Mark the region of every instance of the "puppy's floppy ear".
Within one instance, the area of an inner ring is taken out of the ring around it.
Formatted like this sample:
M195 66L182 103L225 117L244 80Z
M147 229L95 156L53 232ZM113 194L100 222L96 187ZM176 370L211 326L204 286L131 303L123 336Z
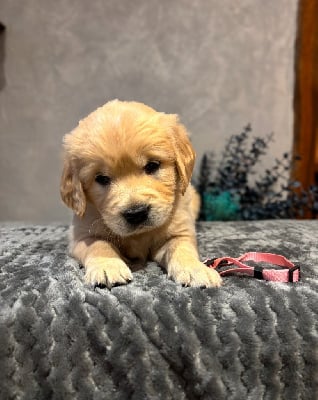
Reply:
M195 159L195 152L189 139L188 133L185 128L182 124L178 122L178 117L174 115L175 119L175 123L173 128L174 136L174 142L173 140L175 150L177 171L180 179L181 184L180 188L182 194L184 194L189 184L192 175Z
M61 198L66 205L74 211L77 215L81 217L84 215L86 208L86 198L83 189L82 185L78 176L77 169L67 157L64 161L64 166L61 178L60 189Z

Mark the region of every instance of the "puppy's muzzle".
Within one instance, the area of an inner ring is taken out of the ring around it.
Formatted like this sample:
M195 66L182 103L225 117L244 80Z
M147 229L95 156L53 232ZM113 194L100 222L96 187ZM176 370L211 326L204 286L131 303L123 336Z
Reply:
M149 214L150 210L150 206L145 204L138 204L129 208L122 213L123 216L126 221L131 225L136 226L141 224L146 221L147 221Z

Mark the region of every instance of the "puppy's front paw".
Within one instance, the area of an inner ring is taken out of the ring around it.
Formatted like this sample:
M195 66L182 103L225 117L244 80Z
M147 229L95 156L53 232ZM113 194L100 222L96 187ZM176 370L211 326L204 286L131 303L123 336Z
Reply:
M178 263L174 263L168 267L168 271L169 277L170 277L177 282L182 284L186 286L203 287L218 287L222 285L222 280L218 272L210 268L209 268L199 261L194 261L190 264L183 265Z
M110 288L116 284L125 284L129 282L133 279L132 273L128 267L121 259L117 258L112 258L99 257L95 258L92 258L88 260L85 266L86 270L85 277L86 282L94 285L97 284L103 284Z

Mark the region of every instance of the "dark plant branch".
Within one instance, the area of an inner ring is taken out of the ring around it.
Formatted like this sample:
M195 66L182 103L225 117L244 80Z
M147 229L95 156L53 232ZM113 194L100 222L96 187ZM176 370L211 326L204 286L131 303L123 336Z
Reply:
M315 218L318 214L318 188L313 186L306 190L302 188L299 182L290 180L289 176L295 162L299 161L299 157L292 158L289 153L284 153L280 159L275 159L272 169L266 169L260 177L256 177L253 184L250 183L252 175L255 175L255 167L266 153L273 138L273 133L264 138L258 137L250 138L251 126L247 125L240 134L231 136L224 149L220 163L216 168L213 153L206 153L202 159L197 187L202 199L201 219L205 220L224 219L241 219L245 220L302 217L309 211Z

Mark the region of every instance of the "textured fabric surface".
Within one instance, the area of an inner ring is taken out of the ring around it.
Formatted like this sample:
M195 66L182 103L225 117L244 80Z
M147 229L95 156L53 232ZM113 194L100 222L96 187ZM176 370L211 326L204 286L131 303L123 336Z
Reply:
M198 239L202 258L225 255L236 256L250 250L281 253L302 267L302 282L294 284L271 283L250 278L234 276L224 278L224 285L218 289L184 288L167 279L166 273L153 263L134 273L134 280L131 284L111 289L93 288L83 283L83 271L75 261L67 255L67 228L63 226L35 226L16 224L1 224L0 262L1 268L0 295L0 399L7 399L222 399L318 399L318 355L317 318L318 310L317 221L267 221L256 222L202 223L198 225Z

